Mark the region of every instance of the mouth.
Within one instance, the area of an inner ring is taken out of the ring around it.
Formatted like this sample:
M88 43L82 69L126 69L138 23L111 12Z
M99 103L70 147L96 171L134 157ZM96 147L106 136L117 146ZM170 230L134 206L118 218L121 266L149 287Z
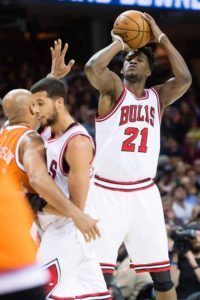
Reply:
M127 68L130 70L136 70L136 66L135 65L131 65Z
M38 121L42 122L41 121L43 118L44 120L44 117L37 117Z

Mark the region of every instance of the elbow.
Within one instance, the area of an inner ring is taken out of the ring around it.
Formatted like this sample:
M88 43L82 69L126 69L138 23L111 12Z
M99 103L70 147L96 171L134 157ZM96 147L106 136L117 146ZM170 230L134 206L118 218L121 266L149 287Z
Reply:
M84 71L86 75L89 75L94 72L95 68L95 62L91 60L89 60L86 64L84 68Z
M192 82L192 77L190 71L189 73L189 69L188 72L185 73L184 78L184 84L187 89L191 86Z
M86 64L84 68L84 73L85 71L86 76L88 76L92 74L95 74L99 72L101 68L100 64L94 59L90 59Z

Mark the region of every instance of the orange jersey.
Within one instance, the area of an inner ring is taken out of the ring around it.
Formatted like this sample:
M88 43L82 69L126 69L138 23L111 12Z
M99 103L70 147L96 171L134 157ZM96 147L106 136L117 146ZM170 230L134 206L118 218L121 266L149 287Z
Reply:
M18 189L18 182L11 177L6 174L0 174L0 273L11 270L15 270L15 269L33 265L36 260L36 254L37 248L30 234L30 228L32 224L33 220L32 212L26 199L23 195Z
M19 147L20 143L24 136L31 132L35 132L27 127L23 126L7 126L0 134L0 174L7 174L7 173L12 177L16 179L18 186L18 188L22 191L26 192L31 191L31 189L29 185L29 181L24 169L23 165L20 163L19 158Z

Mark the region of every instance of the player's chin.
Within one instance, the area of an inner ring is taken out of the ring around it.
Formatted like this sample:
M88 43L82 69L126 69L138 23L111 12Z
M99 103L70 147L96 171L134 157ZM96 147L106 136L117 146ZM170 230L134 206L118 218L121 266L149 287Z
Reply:
M129 70L128 72L127 70L125 77L127 80L131 80L137 78L137 72L136 74L135 70Z

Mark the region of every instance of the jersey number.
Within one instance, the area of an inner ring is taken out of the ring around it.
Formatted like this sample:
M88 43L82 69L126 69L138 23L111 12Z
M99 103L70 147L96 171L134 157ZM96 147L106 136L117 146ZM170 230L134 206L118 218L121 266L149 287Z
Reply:
M140 132L138 128L130 127L129 127L125 129L124 134L130 136L123 142L122 147L122 151L129 152L133 152L137 151L139 152L146 153L147 151L147 144L148 132L148 128L143 128ZM140 144L138 147L138 149L136 149L136 145L135 145L134 141L138 136L139 134L141 137Z
M54 160L52 160L49 170L49 175L54 179L55 179L57 170L57 162Z

